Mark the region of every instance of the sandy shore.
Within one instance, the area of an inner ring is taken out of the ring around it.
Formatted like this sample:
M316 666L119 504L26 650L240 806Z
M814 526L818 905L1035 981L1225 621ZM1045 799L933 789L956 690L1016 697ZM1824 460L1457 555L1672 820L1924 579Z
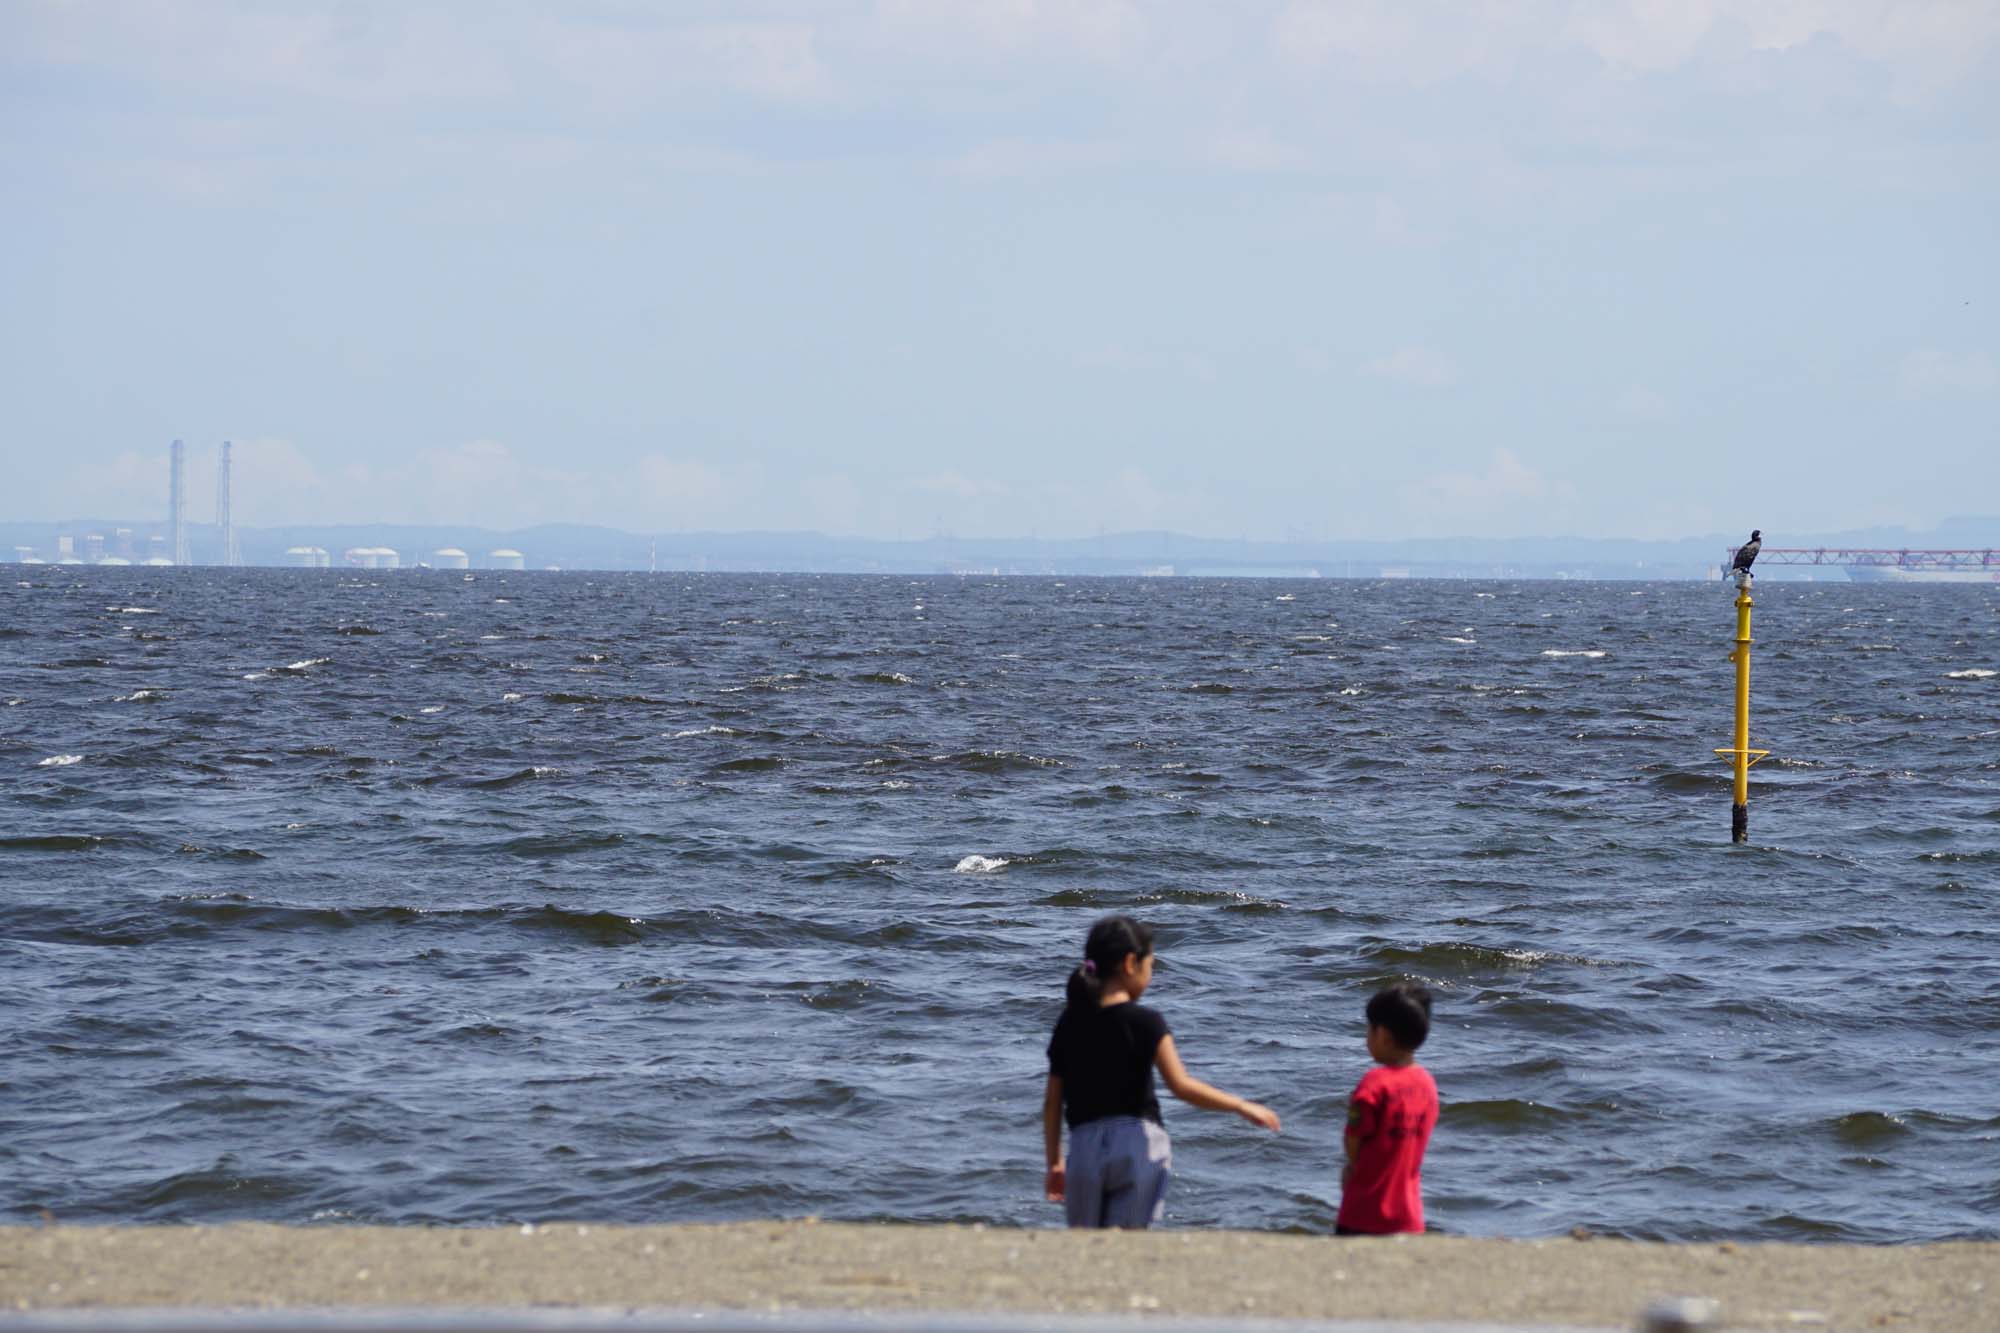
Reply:
M2000 1242L1874 1247L1743 1244L1664 1245L1599 1239L1518 1241L1431 1236L1392 1240L1353 1240L1226 1232L1088 1233L931 1226L841 1225L795 1222L643 1227L555 1224L529 1229L235 1225L212 1227L0 1227L0 1311L85 1307L301 1307L534 1306L1153 1314L1334 1319L1475 1320L1630 1327L1638 1311L1662 1295L1695 1295L1719 1300L1726 1327L1993 1330L2000 1327Z

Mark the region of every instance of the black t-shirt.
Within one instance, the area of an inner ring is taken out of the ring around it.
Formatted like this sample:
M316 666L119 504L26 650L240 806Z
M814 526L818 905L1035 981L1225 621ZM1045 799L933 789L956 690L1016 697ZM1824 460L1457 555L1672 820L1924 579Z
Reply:
M1106 1116L1129 1115L1161 1122L1161 1113L1152 1078L1154 1056L1160 1041L1171 1033L1160 1013L1138 1003L1128 1001L1097 1008L1067 1008L1057 1023L1048 1046L1050 1073L1062 1079L1066 1121L1072 1128Z

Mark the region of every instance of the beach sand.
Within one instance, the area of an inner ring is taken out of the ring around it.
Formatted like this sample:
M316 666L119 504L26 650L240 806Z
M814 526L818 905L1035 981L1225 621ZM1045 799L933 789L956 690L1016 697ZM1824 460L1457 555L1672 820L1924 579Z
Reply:
M1601 1239L1514 1240L1436 1236L1367 1240L1198 1230L1125 1233L940 1226L823 1224L805 1221L632 1227L554 1223L529 1229L266 1225L0 1228L0 1312L105 1307L524 1307L1045 1313L1475 1321L1629 1327L1651 1301L1678 1294L1719 1300L1722 1327L2000 1330L2000 1241L1889 1247L1648 1243Z

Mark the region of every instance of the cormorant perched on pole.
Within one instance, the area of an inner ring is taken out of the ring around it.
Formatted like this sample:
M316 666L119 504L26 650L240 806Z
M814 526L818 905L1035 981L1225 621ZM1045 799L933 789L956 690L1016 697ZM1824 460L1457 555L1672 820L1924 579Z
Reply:
M1731 570L1732 575L1748 573L1761 548L1761 530L1753 530L1749 540L1736 551Z

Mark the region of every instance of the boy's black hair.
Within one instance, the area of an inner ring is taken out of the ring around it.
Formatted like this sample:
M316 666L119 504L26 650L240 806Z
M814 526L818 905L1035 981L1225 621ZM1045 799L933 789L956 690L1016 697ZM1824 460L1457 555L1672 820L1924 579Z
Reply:
M1071 1007L1093 1008L1100 1004L1104 981L1116 971L1128 954L1135 954L1142 959L1151 955L1153 934L1149 927L1127 916L1113 915L1102 918L1093 925L1085 944L1085 963L1072 970L1066 986L1066 1002Z
M1384 988L1371 997L1366 1006L1366 1016L1369 1026L1385 1028L1402 1050L1414 1052L1422 1046L1428 1035L1432 1005L1432 993L1420 984L1399 982Z

